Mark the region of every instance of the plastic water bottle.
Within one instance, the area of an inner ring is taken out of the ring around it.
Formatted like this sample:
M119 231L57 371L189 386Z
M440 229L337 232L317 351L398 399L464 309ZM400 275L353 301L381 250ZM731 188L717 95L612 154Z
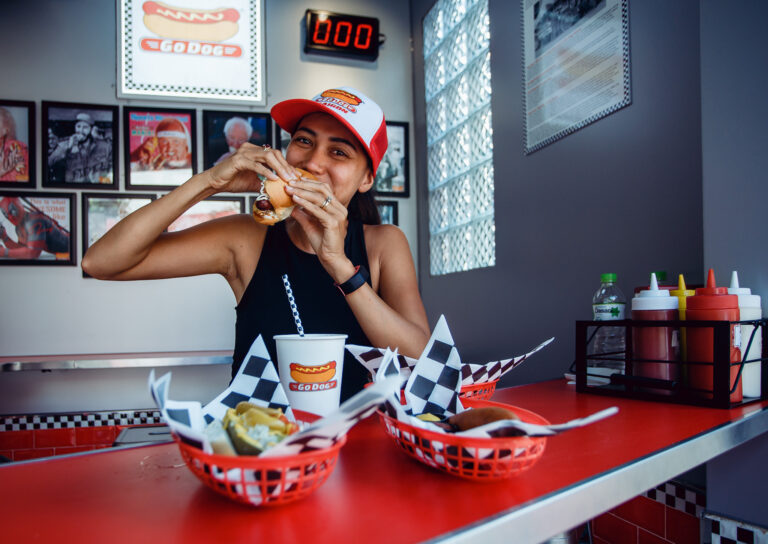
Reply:
M601 326L595 334L590 353L599 354L606 358L590 359L587 365L593 368L603 368L613 371L624 372L625 344L625 332L624 327ZM601 277L601 286L595 293L592 300L593 320L600 321L623 320L625 316L626 299L624 295L616 284L616 273L603 273Z

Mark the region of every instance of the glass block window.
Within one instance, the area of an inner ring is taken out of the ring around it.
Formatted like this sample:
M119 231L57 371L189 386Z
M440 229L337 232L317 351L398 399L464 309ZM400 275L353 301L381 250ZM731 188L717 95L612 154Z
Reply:
M488 0L438 0L423 21L425 83L427 122L430 274L439 275L495 265L494 178L492 159L493 149L491 103L490 40Z

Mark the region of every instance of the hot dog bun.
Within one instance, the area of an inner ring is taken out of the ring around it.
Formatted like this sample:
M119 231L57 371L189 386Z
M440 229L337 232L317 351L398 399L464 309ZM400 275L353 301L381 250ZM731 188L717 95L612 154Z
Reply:
M291 197L285 190L286 183L281 179L273 180L264 180L261 191L254 202L252 212L254 219L258 222L267 225L272 225L289 217L293 210L294 204ZM317 179L314 175L300 168L295 168L300 176L309 179ZM266 199L272 208L264 209L260 208L260 202L264 202Z
M233 8L226 9L198 10L173 6L153 1L148 1L143 3L143 9L145 13L143 20L146 27L155 34L163 37L187 40L221 42L234 36L238 31L239 12Z
M486 407L469 409L450 417L447 421L457 429L463 431L490 423L494 421L505 419L519 419L517 415L513 412L507 409L497 406L490 406Z
M294 363L290 363L290 372L291 378L300 383L319 383L326 382L332 379L336 372L336 362L332 361L324 365L318 366L305 366Z

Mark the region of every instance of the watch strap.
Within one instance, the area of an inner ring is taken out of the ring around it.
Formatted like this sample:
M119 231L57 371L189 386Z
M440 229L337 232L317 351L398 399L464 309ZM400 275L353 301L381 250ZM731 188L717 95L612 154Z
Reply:
M351 278L341 284L335 283L336 286L345 297L358 289L364 284L366 283L369 278L369 274L365 266L357 265L355 268L355 272Z

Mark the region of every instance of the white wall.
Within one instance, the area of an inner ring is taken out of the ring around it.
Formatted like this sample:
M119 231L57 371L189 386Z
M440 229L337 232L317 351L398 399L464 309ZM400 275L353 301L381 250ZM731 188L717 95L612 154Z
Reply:
M0 272L0 356L231 349L234 341L235 299L224 279L216 276L144 282L114 283L82 278L79 267L1 267ZM38 151L40 147L40 100L52 100L108 104L189 107L189 103L116 99L116 26L115 3L104 0L39 0L5 3L0 23L0 70L3 75L0 94L3 99L36 100ZM412 97L410 35L407 0L326 0L321 7L332 11L378 17L386 40L377 62L369 63L304 55L301 43L304 10L318 5L302 1L266 0L267 108L251 108L262 112L284 98L309 97L330 86L351 85L378 100L388 119L412 123ZM400 200L400 224L409 239L416 259L416 213L415 182L412 174L412 198ZM240 107L201 102L194 105L198 109L244 109ZM198 142L202 141L202 124L198 115ZM78 266L81 255L79 232L77 238ZM124 190L124 178L120 175L120 189ZM36 154L40 173L40 151ZM81 212L77 194L78 219Z

